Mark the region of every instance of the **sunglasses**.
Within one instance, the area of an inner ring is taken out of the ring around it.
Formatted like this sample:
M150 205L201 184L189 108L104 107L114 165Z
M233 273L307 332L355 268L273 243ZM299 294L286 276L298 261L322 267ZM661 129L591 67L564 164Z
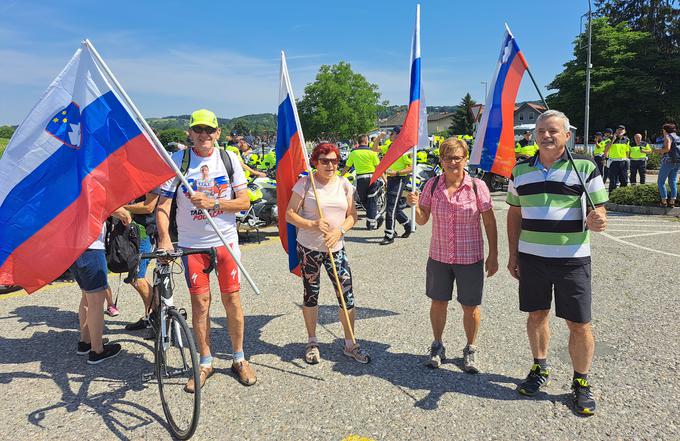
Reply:
M339 159L337 158L318 158L318 162L323 165L330 165L337 166L339 162Z
M210 135L216 132L217 129L212 127L206 126L194 126L191 128L193 132L198 134L205 133L209 134Z
M459 163L460 162L466 158L465 156L446 156L441 158L441 161L444 162L450 163L451 162Z

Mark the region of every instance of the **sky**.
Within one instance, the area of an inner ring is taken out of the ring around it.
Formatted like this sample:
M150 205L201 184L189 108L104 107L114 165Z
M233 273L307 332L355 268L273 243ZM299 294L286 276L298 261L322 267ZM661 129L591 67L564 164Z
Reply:
M356 0L334 1L236 1L204 2L135 0L93 1L0 0L0 124L20 124L86 37L91 41L145 117L187 114L198 108L212 109L219 117L229 118L252 113L275 113L278 99L280 50L285 50L295 97L303 97L305 85L313 82L320 65L349 61L353 70L379 86L382 99L394 104L408 104L410 44L414 27L416 2ZM506 21L509 25L542 91L573 57L573 42L580 29L581 17L587 10L587 0L559 2L552 0L488 0L483 2L452 0L422 0L421 5L421 45L422 71L427 105L456 105L468 91L477 102L484 102L484 81L491 81L497 62ZM539 99L530 79L525 75L516 101Z

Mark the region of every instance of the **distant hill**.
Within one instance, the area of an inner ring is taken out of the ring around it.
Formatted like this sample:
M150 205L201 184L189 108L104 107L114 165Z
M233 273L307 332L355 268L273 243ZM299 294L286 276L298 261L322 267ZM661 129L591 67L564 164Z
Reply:
M230 131L235 128L240 133L261 133L266 131L272 133L276 131L276 115L271 113L245 115L230 119L218 117L218 124L224 129ZM146 118L149 125L159 131L171 129L177 129L186 130L189 126L190 115L177 115L175 116L167 116L160 118Z
M400 112L406 111L408 107L407 105L391 105L389 106L380 106L378 112L378 117L380 120L389 118L395 115ZM427 106L427 114L436 113L447 113L454 112L457 108L457 106Z

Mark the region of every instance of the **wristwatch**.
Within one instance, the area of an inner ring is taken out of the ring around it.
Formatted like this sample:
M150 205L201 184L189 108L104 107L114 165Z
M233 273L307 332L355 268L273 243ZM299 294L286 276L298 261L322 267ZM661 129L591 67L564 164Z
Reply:
M220 204L218 198L215 198L215 201L213 207L214 210L219 210L220 208Z
M339 227L341 234L342 235L344 236L346 234L346 230L341 226Z

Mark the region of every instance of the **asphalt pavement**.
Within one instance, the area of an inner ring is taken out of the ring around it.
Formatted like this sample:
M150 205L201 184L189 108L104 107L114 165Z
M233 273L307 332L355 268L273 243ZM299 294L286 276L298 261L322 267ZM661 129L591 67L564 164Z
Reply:
M204 387L200 423L194 439L342 440L352 435L378 440L436 439L544 439L548 440L593 439L680 439L680 341L678 273L680 262L680 223L676 218L611 214L608 233L592 235L593 265L593 324L597 347L591 378L598 405L597 415L587 418L574 415L569 404L570 368L565 324L553 316L550 361L554 370L553 383L534 399L518 395L516 386L528 373L532 360L525 332L525 315L518 310L517 282L507 273L506 207L501 193L494 195L499 230L501 270L486 282L479 339L481 374L469 376L460 369L465 341L459 307L452 302L444 340L450 360L436 371L424 366L431 339L428 301L424 293L430 226L421 227L408 239L398 239L391 246L378 246L383 232L365 231L363 220L348 234L347 249L352 269L358 313L355 335L372 356L372 362L364 366L342 355L342 335L330 282L323 277L318 333L322 362L311 367L302 360L306 336L301 313L302 281L287 272L287 259L274 231L265 231L261 244L243 244L243 261L263 293L258 296L246 285L241 292L246 316L245 352L258 375L258 384L246 389L230 374L231 350L225 327L225 312L219 300L211 306L216 373ZM151 347L139 334L125 331L123 325L140 317L141 301L129 286L118 287L118 276L110 276L114 293L119 290L120 317L106 319L107 337L124 345L122 355L98 366L88 366L84 358L76 355L79 291L74 283L58 283L28 297L23 292L0 296L0 382L2 389L0 439L169 439L156 384L142 382L142 374L153 370ZM188 293L181 276L177 276L175 305L190 307Z

